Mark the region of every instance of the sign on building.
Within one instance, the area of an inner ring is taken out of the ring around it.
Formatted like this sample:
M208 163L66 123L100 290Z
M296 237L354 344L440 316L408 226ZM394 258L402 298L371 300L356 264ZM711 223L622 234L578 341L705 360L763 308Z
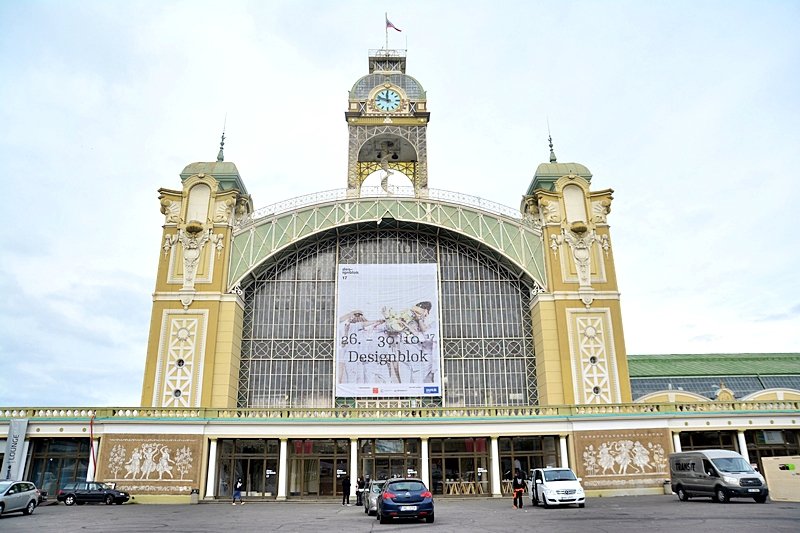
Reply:
M340 265L338 276L336 379L336 395L340 397L395 397L442 396L441 385L437 264L355 264Z

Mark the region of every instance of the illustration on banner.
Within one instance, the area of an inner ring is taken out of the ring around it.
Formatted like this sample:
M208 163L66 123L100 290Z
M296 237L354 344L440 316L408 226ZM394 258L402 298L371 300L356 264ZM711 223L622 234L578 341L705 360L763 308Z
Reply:
M434 396L441 395L437 282L436 264L400 264L374 265L341 265L339 273L338 337L337 350L337 397Z

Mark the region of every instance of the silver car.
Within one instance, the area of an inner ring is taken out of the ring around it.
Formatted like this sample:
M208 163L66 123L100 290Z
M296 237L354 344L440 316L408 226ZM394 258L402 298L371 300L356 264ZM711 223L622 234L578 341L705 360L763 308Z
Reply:
M20 511L25 515L29 515L33 513L37 505L40 495L39 491L32 482L24 481L0 481L0 515L12 512Z
M365 489L364 496L363 495L364 512L369 515L375 515L377 511L377 497L381 492L386 481L387 480L371 480Z

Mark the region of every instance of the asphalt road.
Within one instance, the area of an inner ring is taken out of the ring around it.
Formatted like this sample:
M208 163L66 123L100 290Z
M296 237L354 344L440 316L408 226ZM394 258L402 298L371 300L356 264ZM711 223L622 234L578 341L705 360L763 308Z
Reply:
M366 517L361 507L344 507L335 502L263 502L232 506L226 503L204 503L197 505L148 505L126 504L122 506L88 505L67 507L62 504L40 506L31 517L15 513L0 518L0 531L19 532L171 532L210 532L243 533L253 531L274 532L337 533L428 531L432 529L441 533L538 531L559 533L582 532L600 533L679 532L727 533L738 532L797 532L800 521L800 503L770 502L758 505L751 500L736 500L726 504L715 504L704 498L681 503L674 495L588 499L584 510L572 507L547 509L527 505L521 510L513 510L510 498L436 499L435 523L408 521L382 525L373 517Z

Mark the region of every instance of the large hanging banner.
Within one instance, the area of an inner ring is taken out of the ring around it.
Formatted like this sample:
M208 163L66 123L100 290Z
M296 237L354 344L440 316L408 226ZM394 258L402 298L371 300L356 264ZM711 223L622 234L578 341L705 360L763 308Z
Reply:
M338 308L336 390L336 397L412 397L441 395L441 374L440 369L437 268L436 264L358 264L354 265L340 265L338 276Z

